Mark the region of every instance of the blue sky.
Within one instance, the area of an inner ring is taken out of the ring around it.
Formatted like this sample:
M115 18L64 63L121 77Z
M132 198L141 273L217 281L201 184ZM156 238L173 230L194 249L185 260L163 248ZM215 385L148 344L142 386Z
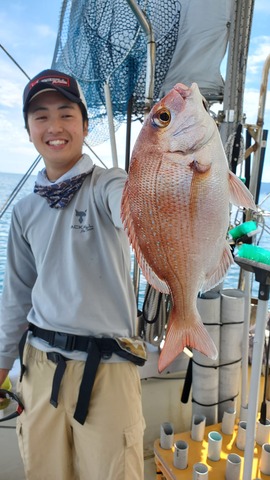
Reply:
M31 77L43 69L51 66L59 22L62 0L47 0L41 3L34 0L14 0L0 3L0 43L16 60ZM27 79L0 48L0 143L1 147L0 160L0 171L24 173L32 163L36 156L36 152L29 140L24 127L21 109L21 95ZM246 82L244 109L247 116L247 123L254 123L257 117L259 94L263 64L266 58L270 53L270 0L255 0L255 13L253 22ZM268 145L265 163L263 180L270 182L270 149ZM108 145L96 148L106 164L110 157L110 149ZM268 84L268 95L266 104L265 127L269 129L270 119L270 88ZM118 141L124 153L123 134L119 133Z

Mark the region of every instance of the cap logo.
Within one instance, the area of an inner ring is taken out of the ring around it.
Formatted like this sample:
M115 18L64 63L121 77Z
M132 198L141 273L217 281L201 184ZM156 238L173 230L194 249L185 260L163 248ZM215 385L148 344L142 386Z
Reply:
M23 97L23 111L26 119L26 114L30 101L37 95L41 92L51 90L57 91L65 97L70 101L79 104L81 107L81 103L85 109L85 113L87 116L87 104L82 90L79 84L75 78L65 73L48 69L41 72L28 82L24 90Z
M38 83L42 82L46 83L50 83L53 85L61 86L67 88L71 87L70 86L70 81L68 78L64 77L41 77L31 82L30 87L31 88L32 88Z

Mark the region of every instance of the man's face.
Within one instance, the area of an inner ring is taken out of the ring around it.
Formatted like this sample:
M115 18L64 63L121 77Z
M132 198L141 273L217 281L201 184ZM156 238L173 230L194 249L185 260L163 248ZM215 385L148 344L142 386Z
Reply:
M53 181L72 168L82 155L82 148L84 139L87 134L87 122L82 122L82 114L78 104L70 101L58 92L51 91L39 94L30 102L28 112L28 124L30 141L32 141L37 150L43 157L45 164L48 178Z

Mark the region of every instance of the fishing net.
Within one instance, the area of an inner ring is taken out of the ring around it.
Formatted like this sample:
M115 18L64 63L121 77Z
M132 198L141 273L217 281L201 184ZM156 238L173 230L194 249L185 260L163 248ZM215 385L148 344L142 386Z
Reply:
M126 118L128 105L133 97L132 108L133 118L139 118L143 116L145 101L145 91L147 64L147 38L127 0L64 0L62 8L59 30L52 67L75 76L82 86L87 102L89 110L90 128L88 140L94 145L101 143L109 138L109 130L107 124L106 102L104 90L104 84L108 82L110 89L115 130ZM176 0L137 0L137 4L146 16L151 25L154 35L156 46L156 55L154 85L154 101L159 98L159 93L170 64L177 40L180 15L180 3Z

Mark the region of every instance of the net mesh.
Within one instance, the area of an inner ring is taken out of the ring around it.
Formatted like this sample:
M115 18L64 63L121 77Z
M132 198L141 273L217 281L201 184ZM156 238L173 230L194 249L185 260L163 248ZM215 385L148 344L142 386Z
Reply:
M130 6L126 0L65 0L62 6L61 19L52 67L75 76L81 85L87 101L90 127L88 140L94 145L101 143L109 138L104 87L104 83L108 83L110 88L115 130L125 120L129 101L133 96L132 109L133 117L142 117L144 109L147 60L147 38ZM154 88L154 101L158 99L159 93L169 67L176 44L181 10L178 0L137 0L137 3L146 16L151 25L154 35L156 46L156 54Z

